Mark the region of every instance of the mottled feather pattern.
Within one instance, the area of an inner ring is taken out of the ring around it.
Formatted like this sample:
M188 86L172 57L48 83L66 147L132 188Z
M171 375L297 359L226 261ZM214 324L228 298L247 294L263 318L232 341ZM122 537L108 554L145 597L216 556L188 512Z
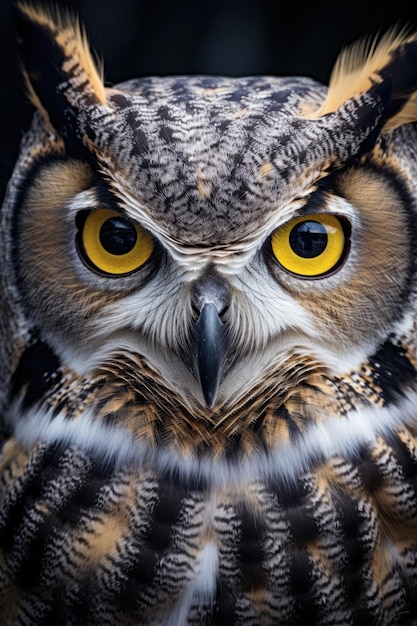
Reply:
M204 626L361 626L412 626L417 623L417 471L416 212L417 190L416 35L394 29L369 48L360 43L340 56L327 88L308 78L185 76L141 78L105 88L80 26L53 10L45 12L23 3L16 6L16 27L24 75L36 112L22 144L1 212L0 341L0 623L5 626Z
M287 485L275 477L236 488L221 489L198 477L182 480L171 473L142 468L101 466L90 455L71 447L37 445L28 456L13 440L7 444L2 470L7 496L3 499L0 532L4 549L1 594L3 623L25 623L23 615L31 615L35 623L95 624L100 623L194 623L299 624L307 619L316 624L412 624L415 598L412 582L417 577L416 544L415 480L416 440L411 433L400 429L386 440L378 438L373 447L363 446L351 460L337 456L319 461L309 471Z

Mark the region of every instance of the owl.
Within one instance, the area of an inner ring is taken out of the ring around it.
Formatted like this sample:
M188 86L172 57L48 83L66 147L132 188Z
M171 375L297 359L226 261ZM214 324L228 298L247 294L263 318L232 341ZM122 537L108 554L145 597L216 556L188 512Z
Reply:
M417 35L395 28L370 45L359 43L341 52L326 87L309 78L182 76L140 78L107 88L81 26L70 18L22 3L14 11L24 78L36 112L23 139L1 212L0 409L0 623L4 626L357 626L412 625L417 623Z

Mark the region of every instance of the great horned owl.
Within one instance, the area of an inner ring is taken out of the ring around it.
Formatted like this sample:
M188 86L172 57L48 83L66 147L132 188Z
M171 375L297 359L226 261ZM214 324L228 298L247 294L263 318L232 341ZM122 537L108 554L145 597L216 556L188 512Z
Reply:
M80 26L24 4L16 8L16 24L27 85L37 111L23 142L1 213L0 406L3 444L0 460L0 624L5 625L247 625L389 625L417 623L417 351L416 323L417 219L417 37L397 29L369 47L359 45L341 54L327 88L308 78L181 76L140 79L105 89Z

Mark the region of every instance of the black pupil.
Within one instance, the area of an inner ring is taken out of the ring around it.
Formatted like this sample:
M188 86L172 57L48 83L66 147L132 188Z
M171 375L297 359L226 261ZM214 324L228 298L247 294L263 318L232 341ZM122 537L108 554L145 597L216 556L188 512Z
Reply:
M126 254L134 248L137 240L137 234L134 225L128 220L122 217L114 217L105 221L101 226L99 236L101 244L106 251L114 255L121 255Z
M289 235L289 242L294 253L303 258L313 258L319 256L326 248L328 240L327 232L324 226L318 222L312 221L304 221L306 222L301 222L294 226Z

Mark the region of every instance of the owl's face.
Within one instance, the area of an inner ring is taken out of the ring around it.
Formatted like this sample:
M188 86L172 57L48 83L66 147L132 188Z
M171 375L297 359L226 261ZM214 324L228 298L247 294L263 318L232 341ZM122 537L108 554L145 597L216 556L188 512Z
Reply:
M46 81L48 59L36 57L31 37L22 45L31 89L39 110L25 140L5 208L7 255L11 265L15 313L20 325L13 332L43 346L59 371L54 380L49 365L42 372L50 409L78 415L89 400L111 422L123 421L137 436L151 440L203 442L227 448L234 437L253 445L260 420L266 445L280 437L283 421L304 424L322 419L323 407L332 414L347 406L333 393L334 383L357 371L363 376L391 334L408 332L414 322L409 310L415 282L415 232L412 145L403 132L404 92L383 90L383 74L399 48L404 55L407 44L394 38L384 42L378 53L380 80L353 80L341 99L341 78L329 92L309 79L185 77L137 80L105 90L80 39L70 30L58 31L49 18L25 8L20 14L22 32L35 25L36 36L51 47L50 63L55 67L54 79ZM17 340L13 357L19 373L28 371L27 358ZM38 394L20 376L18 386L22 395ZM155 406L167 421L155 427L152 416ZM381 402L377 392L367 401Z
M241 174L249 190L239 198L240 181L236 181L222 164L239 158L244 147L237 145L230 157L220 150L197 160L201 168L211 167L211 194L190 185L188 193L180 181L197 173L184 163L192 156L176 149L153 153L152 170L178 172L167 188L161 184L151 197L151 184L132 183L119 165L102 164L98 171L78 158L61 158L40 162L19 210L16 246L18 281L30 315L62 362L70 363L81 375L89 375L116 351L140 355L165 379L166 387L194 411L234 403L271 370L283 367L296 355L299 360L337 375L359 365L375 348L401 314L401 306L413 272L408 191L389 166L376 168L371 159L359 167L352 165L322 179L320 171L300 183L297 194L284 195L275 180L272 166L262 179L261 166L250 161ZM171 211L163 219L163 206L174 195L178 216ZM276 188L282 194L275 207L271 196ZM185 128L196 122L192 113L186 118ZM272 138L264 147L270 154L275 146ZM154 137L144 124L143 133ZM222 191L228 186L231 200Z

